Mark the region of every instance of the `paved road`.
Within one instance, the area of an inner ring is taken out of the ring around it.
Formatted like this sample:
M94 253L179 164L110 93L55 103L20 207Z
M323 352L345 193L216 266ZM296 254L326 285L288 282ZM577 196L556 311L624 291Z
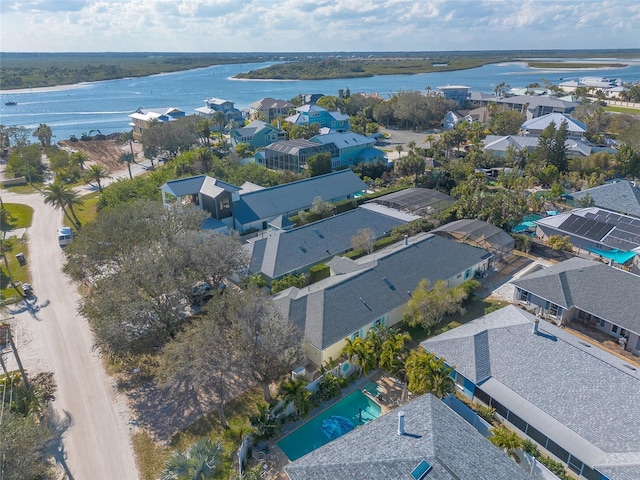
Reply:
M106 374L98 356L92 349L93 340L87 321L76 313L79 297L76 286L62 273L64 255L57 242L57 230L62 224L62 212L44 204L41 194L23 195L2 191L0 195L5 203L24 203L34 208L33 222L27 232L29 247L28 264L36 297L27 309L23 303L13 311L18 351L23 352L25 367L33 371L53 371L57 384L57 392L53 406L63 419L68 418L70 425L64 433L57 460L67 473L67 478L78 480L133 480L138 478L130 437L127 410L122 397L117 394L112 381Z

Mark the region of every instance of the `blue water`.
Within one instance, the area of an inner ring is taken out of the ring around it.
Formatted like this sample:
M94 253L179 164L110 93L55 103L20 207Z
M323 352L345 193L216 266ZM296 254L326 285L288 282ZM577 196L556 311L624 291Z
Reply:
M335 431L326 427L334 422L344 426L343 434L350 430L349 424L357 427L377 418L381 415L381 407L359 390L356 390L281 440L278 445L291 461L295 460L312 451L328 443L336 438ZM359 409L363 409L360 417Z
M566 80L589 76L605 76L609 78L619 78L627 82L640 81L640 59L625 68L600 70L545 70L531 69L520 63L499 63L462 71L409 75L392 75L353 79L301 81L276 81L236 80L231 78L237 73L264 67L269 64L224 65L167 74L92 83L80 86L0 92L0 123L6 126L23 126L32 129L42 122L51 126L56 140L67 139L71 134L78 136L91 130L99 130L104 134L130 130L128 115L140 107L148 108L177 107L189 113L204 105L204 98L217 97L234 101L237 108L247 109L251 103L265 97L290 99L301 93L320 93L337 96L338 90L349 88L352 93L377 93L386 98L399 91L423 91L427 85L433 88L449 84L464 84L476 91L491 92L494 85L505 82L514 87L522 87L534 82L542 83L543 78L558 84L560 78ZM3 105L9 100L16 101L19 105L11 106Z

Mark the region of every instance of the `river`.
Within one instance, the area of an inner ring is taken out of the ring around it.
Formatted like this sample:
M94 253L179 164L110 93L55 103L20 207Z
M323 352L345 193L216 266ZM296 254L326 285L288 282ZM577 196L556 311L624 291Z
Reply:
M494 85L504 82L513 87L523 87L534 82L569 80L589 76L614 78L629 82L640 82L640 60L622 60L630 66L622 68L602 69L555 69L551 70L533 69L520 62L497 63L466 70L410 75L390 75L351 79L295 81L237 80L232 78L235 74L263 67L268 64L222 65L139 78L132 78L39 89L0 92L0 123L6 126L22 126L32 129L42 122L51 127L55 140L67 139L72 134L78 137L84 132L99 130L104 134L130 130L128 115L139 107L148 108L178 107L191 115L197 107L204 106L204 98L217 97L233 101L238 109L247 109L251 103L266 97L288 100L301 93L319 93L336 96L339 90L348 88L352 93L377 93L386 98L399 91L422 91L428 86L434 89L438 86L460 84L469 86L473 91L492 92ZM581 59L581 61L613 61L613 59ZM15 101L18 105L6 106L6 101Z

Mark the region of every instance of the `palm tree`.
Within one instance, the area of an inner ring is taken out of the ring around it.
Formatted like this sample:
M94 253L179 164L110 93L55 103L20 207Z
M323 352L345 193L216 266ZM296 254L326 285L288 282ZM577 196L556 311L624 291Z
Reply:
M132 179L131 164L131 163L135 161L134 159L134 155L131 153L122 153L118 159L119 164L120 163L125 163L127 164L128 172L130 176L130 179Z
M102 188L101 181L105 179L111 178L108 172L103 166L98 164L94 164L85 172L84 177L84 181L86 185L94 181L97 185L101 194L102 192Z
M195 441L189 448L183 452L175 452L165 465L161 480L205 480L213 478L220 464L220 456L223 451L222 445L218 442L213 442L209 437Z
M398 154L398 159L402 158L401 157L401 153L403 152L403 145L397 145L395 148Z
M296 378L291 380L287 380L282 383L280 387L280 393L283 397L285 403L292 402L297 415L305 417L310 412L312 405L312 393L307 388L307 383L304 379Z
M455 369L447 366L442 358L436 358L433 354L429 353L424 350L412 351L409 355L405 364L405 368L408 381L408 389L415 394L431 393L439 398L444 398L455 390L454 381L451 375Z
M405 342L411 340L411 336L407 332L403 333L395 333L388 336L383 342L381 348L379 362L380 367L384 369L392 375L395 375L402 370L404 366L406 353Z
M81 225L76 215L73 207L82 205L82 201L76 192L72 189L58 180L56 179L54 182L46 186L43 192L45 196L44 200L45 203L53 205L56 209L60 208L70 222L80 229Z
M133 157L135 158L135 156L133 148L133 142L134 138L133 134L133 130L129 130L131 131L125 132L123 133L121 139L123 143L128 143L130 148L130 152Z
M517 449L521 448L522 444L522 439L514 432L503 425L498 426L498 427L491 429L493 436L489 437L489 439L493 444L502 449L505 453L516 461L516 463L520 463L520 459L516 452Z
M72 163L76 164L81 170L85 170L85 163L89 161L89 158L87 154L83 152L79 151L77 152L76 152L71 155L71 159Z

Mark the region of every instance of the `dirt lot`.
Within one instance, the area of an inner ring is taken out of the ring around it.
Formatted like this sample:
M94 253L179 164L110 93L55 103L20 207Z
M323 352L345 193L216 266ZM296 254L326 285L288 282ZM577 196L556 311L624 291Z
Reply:
M82 151L88 155L91 163L98 163L103 165L111 172L122 170L126 165L120 164L118 160L121 154L130 152L130 148L129 143L122 143L118 138L108 138L104 140L76 141L75 143L68 140L59 141L58 145L62 148L71 152ZM136 161L142 160L142 145L137 142L132 143Z

